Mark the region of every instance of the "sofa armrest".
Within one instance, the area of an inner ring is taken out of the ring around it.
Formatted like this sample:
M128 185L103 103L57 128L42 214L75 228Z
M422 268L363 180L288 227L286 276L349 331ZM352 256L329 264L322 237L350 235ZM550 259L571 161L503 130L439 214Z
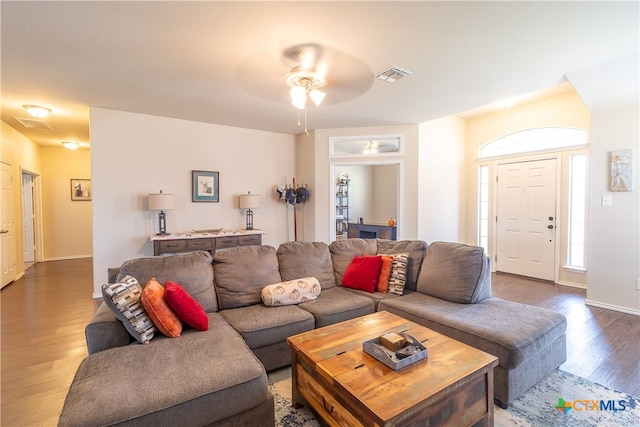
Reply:
M89 355L91 354L111 348L128 345L131 341L131 337L120 320L117 319L109 307L103 302L98 309L90 322L85 328L85 336Z

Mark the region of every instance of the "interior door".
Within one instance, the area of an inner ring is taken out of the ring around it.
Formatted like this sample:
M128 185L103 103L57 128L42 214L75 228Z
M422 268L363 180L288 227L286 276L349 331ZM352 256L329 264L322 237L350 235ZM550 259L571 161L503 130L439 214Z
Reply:
M28 263L35 262L35 221L33 180L33 176L30 173L22 172L22 195L23 207L22 211L23 239L23 262Z
M497 234L497 250L496 269L499 271L547 280L554 280L555 262L556 216L556 159L542 160L498 165Z
M12 166L6 163L0 162L1 167L0 180L0 241L1 275L0 288L12 282L16 277L16 258L14 238L15 238L15 224L13 204L13 195Z

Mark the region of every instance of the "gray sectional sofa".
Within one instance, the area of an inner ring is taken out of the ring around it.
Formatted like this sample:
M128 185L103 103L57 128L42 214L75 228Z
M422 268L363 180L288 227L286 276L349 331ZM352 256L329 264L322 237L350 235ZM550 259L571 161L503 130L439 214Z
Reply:
M103 303L85 330L89 355L81 364L72 383L59 420L61 426L129 425L134 426L213 425L217 426L274 425L274 402L267 386L266 372L290 364L290 351L286 343L288 336L381 310L389 311L497 356L500 362L495 371L495 398L505 406L566 360L565 332L567 319L556 312L491 297L491 278L488 260L481 248L454 243L436 242L429 245L422 241L396 241L365 239L350 239L327 244L320 242L288 242L276 249L269 246L242 246L210 254L201 252L128 260L118 269L110 270L110 283L130 274L143 284L154 276L161 284L170 281L179 282L207 313L210 328L204 332L186 328L179 338L157 336L146 345L136 343L107 306ZM341 286L344 273L354 256L409 253L404 295L370 293ZM294 305L267 307L261 302L261 290L265 285L311 276L317 278L322 289L318 299Z

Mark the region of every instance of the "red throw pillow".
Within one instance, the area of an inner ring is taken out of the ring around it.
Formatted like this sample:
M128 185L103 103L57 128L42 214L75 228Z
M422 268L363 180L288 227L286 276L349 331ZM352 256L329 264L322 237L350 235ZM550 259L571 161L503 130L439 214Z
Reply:
M141 298L142 303L148 315L159 330L165 335L169 337L177 337L181 335L182 329L182 322L167 303L164 294L164 288L153 277L147 284L143 290Z
M345 271L342 281L342 286L374 293L377 285L382 263L382 258L379 256L355 256Z
M180 285L174 282L169 281L165 283L165 297L169 305L174 311L180 319L195 329L200 331L204 331L208 330L208 318L206 313L200 304L190 296L188 292Z

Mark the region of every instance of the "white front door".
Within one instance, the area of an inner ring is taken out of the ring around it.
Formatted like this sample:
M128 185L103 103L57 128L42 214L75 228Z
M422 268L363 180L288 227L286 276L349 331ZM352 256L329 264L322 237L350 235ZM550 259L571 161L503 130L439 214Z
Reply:
M497 234L497 250L496 269L499 271L553 281L555 268L556 210L556 159L514 163L498 165Z
M0 181L0 245L1 275L0 288L15 280L17 274L16 270L15 233L15 223L13 205L13 195L12 166L8 164L0 162L1 166Z

